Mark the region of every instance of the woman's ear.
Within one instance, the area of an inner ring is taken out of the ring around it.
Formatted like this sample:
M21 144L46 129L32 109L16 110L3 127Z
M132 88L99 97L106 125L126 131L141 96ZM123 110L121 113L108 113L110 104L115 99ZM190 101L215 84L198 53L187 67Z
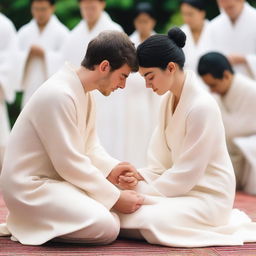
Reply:
M169 62L167 66L167 68L168 72L172 73L176 71L176 64L173 62Z
M99 65L99 71L103 73L107 73L110 72L111 69L109 61L106 60L102 61Z

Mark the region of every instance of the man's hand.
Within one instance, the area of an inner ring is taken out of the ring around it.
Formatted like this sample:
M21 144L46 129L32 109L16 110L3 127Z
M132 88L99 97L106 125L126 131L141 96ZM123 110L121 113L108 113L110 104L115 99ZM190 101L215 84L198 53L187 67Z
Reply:
M114 204L113 209L121 213L129 214L134 212L138 210L142 205L144 200L144 197L143 197L137 193L138 192L128 190L124 190L123 192L122 190L119 198L115 205Z
M137 171L133 166L126 162L121 162L123 163L120 163L116 166L114 167L110 173L107 178L112 184L117 185L118 185L119 180L119 176L122 175L123 175L128 172L137 173Z
M139 180L143 179L139 174L135 168L130 164L126 162L122 162L113 168L111 172L107 178L111 183L117 186L121 189L126 189L131 190L135 188Z
M29 56L32 57L37 57L44 58L44 49L37 45L32 45L30 49L30 51Z
M136 187L139 181L144 180L144 178L137 172L135 173L131 172L127 172L123 175L120 175L118 181L118 187L120 187L122 189L134 190Z

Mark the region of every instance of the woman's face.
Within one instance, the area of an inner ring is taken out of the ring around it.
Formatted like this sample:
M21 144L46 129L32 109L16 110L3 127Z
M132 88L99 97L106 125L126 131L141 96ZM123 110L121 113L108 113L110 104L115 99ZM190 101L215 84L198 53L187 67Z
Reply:
M173 82L173 75L168 68L165 70L160 69L155 67L149 68L140 67L139 69L139 73L144 77L146 84L146 88L150 88L156 93L159 95L163 95L164 94L171 89Z
M145 35L150 35L155 26L155 20L149 16L149 15L145 13L142 13L136 17L134 21L134 24L135 28L140 34Z
M184 3L181 6L181 13L184 23L188 25L191 29L196 29L201 28L202 23L204 22L205 16L206 15L205 12L191 6L191 5Z

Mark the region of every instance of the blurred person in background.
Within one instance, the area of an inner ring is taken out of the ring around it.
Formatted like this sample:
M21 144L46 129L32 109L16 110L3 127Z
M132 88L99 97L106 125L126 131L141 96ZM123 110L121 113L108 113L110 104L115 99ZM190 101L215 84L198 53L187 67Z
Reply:
M211 50L219 52L227 56L235 71L242 73L251 78L256 79L256 27L252 25L249 29L250 24L256 24L256 10L244 0L217 0L221 12L219 16L212 20L209 25L207 30Z
M208 39L206 35L206 32L209 22L210 21L206 20L205 0L182 0L181 2L180 9L184 24L181 28L186 35L186 43L183 49L186 58L185 67L191 69L197 73L197 67L200 56L207 52L209 46Z
M113 21L109 15L104 10L106 6L106 0L78 0L82 19L78 25L72 30L67 41L62 50L64 61L67 61L76 66L79 66L82 60L83 53L86 49L90 40L97 36L101 32L107 30L123 31L122 27ZM105 97L97 91L93 92L96 103L97 113L96 127L101 141L103 145L110 154L119 159L123 159L123 146L121 143L123 136L123 118L121 110L123 105L122 92L117 91L108 97Z
M24 106L32 95L45 80L49 78L60 67L61 59L60 49L67 38L68 30L58 19L54 14L54 0L31 0L31 11L33 18L29 23L20 28L18 32L18 42L20 53L19 57L20 61L19 74L21 85L20 89L25 91L24 92L22 104Z
M6 147L10 131L10 126L8 114L6 105L6 101L10 103L14 101L15 97L15 86L17 85L16 76L14 67L16 63L14 63L14 58L17 53L17 45L16 30L13 24L7 17L0 13L0 39L1 37L0 44L0 173L2 164L5 147Z
M209 87L211 91L219 96L217 99L220 107L224 124L227 144L229 153L232 161L236 176L237 184L237 189L242 189L248 193L256 195L256 122L255 118L256 110L256 82L242 74L235 72L227 58L220 53L215 52L211 52L202 56L199 62L198 71L204 81Z
M131 162L136 166L146 166L147 150L151 136L156 125L158 109L160 101L160 97L156 96L153 92L144 87L144 80L138 72L130 75L127 81L127 88L123 91L124 101L124 135L124 139L119 143L122 143L124 150L124 159ZM149 3L143 2L136 5L134 13L134 24L135 30L130 37L131 41L135 44L136 47L150 36L155 34L154 28L156 24L155 14L152 5ZM143 133L137 131L139 127Z

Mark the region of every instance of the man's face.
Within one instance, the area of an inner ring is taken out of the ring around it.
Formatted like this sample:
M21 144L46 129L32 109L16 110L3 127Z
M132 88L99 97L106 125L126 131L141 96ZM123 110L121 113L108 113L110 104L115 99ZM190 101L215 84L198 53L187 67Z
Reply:
M211 92L218 94L222 96L224 96L227 92L230 84L230 80L229 78L224 76L223 78L216 78L214 77L210 74L205 74L207 75L203 75L202 78L205 83L209 88Z
M95 0L82 0L80 3L80 8L81 14L84 20L85 20L89 23L95 23L99 18L101 14L105 7L105 1Z
M196 29L201 26L204 21L205 17L205 11L200 11L199 9L195 8L188 4L184 3L181 6L181 13L184 23L185 23L192 29Z
M101 81L99 86L99 90L103 95L107 96L119 88L123 89L124 87L125 89L126 80L129 75L131 71L131 68L126 64L120 68L116 70L112 71L109 72Z
M236 20L240 14L244 6L244 4L245 0L218 0L218 4L220 8L224 10L226 14L230 17L231 20Z
M33 17L36 21L39 26L44 26L47 24L51 17L54 12L54 6L52 5L47 1L34 1L31 6L31 12Z
M155 26L155 21L152 17L145 13L140 13L142 14L138 15L134 21L134 25L137 31L143 35L150 35Z

